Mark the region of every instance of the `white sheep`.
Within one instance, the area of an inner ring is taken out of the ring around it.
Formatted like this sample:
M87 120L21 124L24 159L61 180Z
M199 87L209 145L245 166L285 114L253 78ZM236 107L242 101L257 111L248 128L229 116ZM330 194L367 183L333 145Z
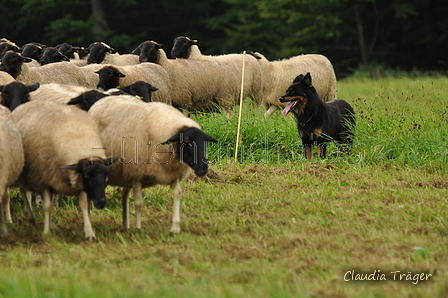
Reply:
M103 209L106 204L105 190L108 170L107 166L114 162L116 158L106 158L104 147L100 139L98 128L94 120L84 111L75 107L47 101L31 101L21 105L11 113L17 124L17 128L21 135L25 154L25 163L23 172L18 181L19 187L23 190L34 192L42 195L44 202L44 234L50 232L51 222L51 194L56 193L69 196L78 196L84 222L84 231L86 239L92 240L96 238L90 222L89 213L89 201L91 200L97 209Z
M263 97L260 105L268 110L265 113L265 117L268 117L278 109L287 106L278 100L280 96L284 94L289 86L291 81L300 74L310 72L313 78L313 85L321 98L325 101L336 100L337 85L336 76L332 65L328 58L319 54L308 54L296 56L287 59L272 61L267 60L266 57L259 53L252 54L257 57L260 64L263 77L263 86L262 90Z
M239 101L238 89L240 91L241 79L231 69L228 65L212 61L183 59L168 59L163 49L163 45L153 41L147 41L142 47L140 58L142 62L151 62L156 63L163 67L168 73L173 86L171 90L171 98L174 105L189 111L200 110L215 110L217 106L221 107L225 112L231 110Z
M200 42L196 40L192 40L187 37L181 36L175 38L173 42L173 47L171 51L171 56L174 58L179 58L199 60L205 60L218 62L227 65L232 72L241 80L242 76L243 63L244 61L244 70L245 74L244 79L244 87L243 98L250 97L259 104L261 99L262 77L260 66L257 60L254 56L246 54L241 54L209 55L203 55L198 46ZM233 94L233 96L239 98L241 90L238 87L237 94Z
M11 217L9 203L9 197L8 186L12 186L16 181L22 171L24 163L24 155L21 136L11 115L11 112L5 107L0 105L0 187L0 236L5 238L8 234L6 226L6 222L12 222Z
M111 47L103 42L94 42L89 47L89 54L87 60L87 64L97 63L98 64L109 64L121 66L132 65L140 63L137 55L131 54L124 54L120 55L116 50Z
M120 154L119 161L110 167L108 185L125 187L122 194L123 216L123 225L129 229L128 201L130 189L133 189L136 220L136 228L141 229L141 212L143 204L142 189L159 184L164 185L170 185L173 190L174 202L174 213L172 223L171 232L180 233L180 205L181 193L180 182L188 176L192 168L197 176L205 176L208 170L206 154L206 142L216 142L216 140L202 131L197 123L172 106L158 102L144 103L129 96L110 96L99 101L89 110L89 114L97 121L101 134L103 144L108 144L106 154Z

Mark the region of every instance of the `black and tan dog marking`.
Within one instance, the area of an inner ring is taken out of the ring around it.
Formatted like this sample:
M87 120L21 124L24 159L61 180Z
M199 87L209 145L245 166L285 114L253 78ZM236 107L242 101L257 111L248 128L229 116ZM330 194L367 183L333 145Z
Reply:
M304 155L308 159L312 159L313 145L317 145L318 156L325 158L326 154L326 142L335 141L339 144L351 144L353 135L352 130L355 124L354 109L345 101L340 99L327 102L322 101L312 84L311 76L308 72L305 76L301 74L295 78L293 82L288 88L287 93L279 98L280 102L289 102L282 114L284 117L291 112L296 116L298 131L302 141Z

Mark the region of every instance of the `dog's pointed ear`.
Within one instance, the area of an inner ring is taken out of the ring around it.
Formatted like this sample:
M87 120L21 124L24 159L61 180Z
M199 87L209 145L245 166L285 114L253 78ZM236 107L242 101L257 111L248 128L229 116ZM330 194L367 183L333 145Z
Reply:
M301 74L297 76L293 81L293 83L297 83L303 79L303 74Z
M310 73L309 72L304 76L303 80L306 85L310 86L312 85L312 81Z

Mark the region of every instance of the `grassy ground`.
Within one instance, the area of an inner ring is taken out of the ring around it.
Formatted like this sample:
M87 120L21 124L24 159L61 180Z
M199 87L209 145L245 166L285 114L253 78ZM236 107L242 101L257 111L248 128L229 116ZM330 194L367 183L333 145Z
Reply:
M115 189L107 188L111 199L106 210L92 211L92 220L99 242L88 243L83 240L82 218L75 201L64 199L53 215L55 229L51 236L42 237L43 222L42 213L38 211L38 223L35 228L21 218L22 206L19 200L13 204L15 225L8 227L12 236L0 241L0 297L446 297L448 293L448 199L447 154L448 149L447 112L448 82L447 78L416 78L401 78L374 80L347 80L339 82L339 96L352 103L358 116L357 137L350 155L336 154L334 146L330 146L328 159L307 161L302 158L294 120L275 114L269 119L263 119L263 111L246 103L243 110L242 145L238 164L233 163L237 117L233 115L193 115L206 131L218 139L220 143L210 146L209 154L212 164L208 176L204 178L191 177L183 183L183 200L181 204L182 234L173 236L168 234L172 213L172 196L168 187L146 189L142 231L126 231L121 226L121 210ZM359 276L388 280L354 281Z

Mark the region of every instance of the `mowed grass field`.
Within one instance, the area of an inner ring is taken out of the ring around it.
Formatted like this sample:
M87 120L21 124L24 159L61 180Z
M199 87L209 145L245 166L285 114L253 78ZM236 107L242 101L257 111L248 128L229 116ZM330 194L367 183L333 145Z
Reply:
M9 225L10 238L0 240L0 297L292 297L448 297L448 114L448 77L405 77L377 79L345 79L338 83L338 96L353 104L357 115L356 138L350 154L337 154L335 146L329 146L327 159L303 159L294 119L281 117L279 111L266 120L263 116L264 111L247 101L243 104L241 146L236 164L234 160L238 108L233 114L195 114L191 116L200 123L205 131L220 141L209 146L210 172L205 178L192 177L182 183L183 193L181 208L182 232L178 235L169 235L172 213L172 193L168 186L145 189L145 202L141 231L121 228L121 207L116 188L107 187L109 200L107 210L92 210L91 217L98 242L86 242L83 238L82 218L75 199L63 198L53 213L53 230L51 235L43 237L43 213L37 210L38 222L34 227L22 218L22 203L17 190L12 191L14 225Z

